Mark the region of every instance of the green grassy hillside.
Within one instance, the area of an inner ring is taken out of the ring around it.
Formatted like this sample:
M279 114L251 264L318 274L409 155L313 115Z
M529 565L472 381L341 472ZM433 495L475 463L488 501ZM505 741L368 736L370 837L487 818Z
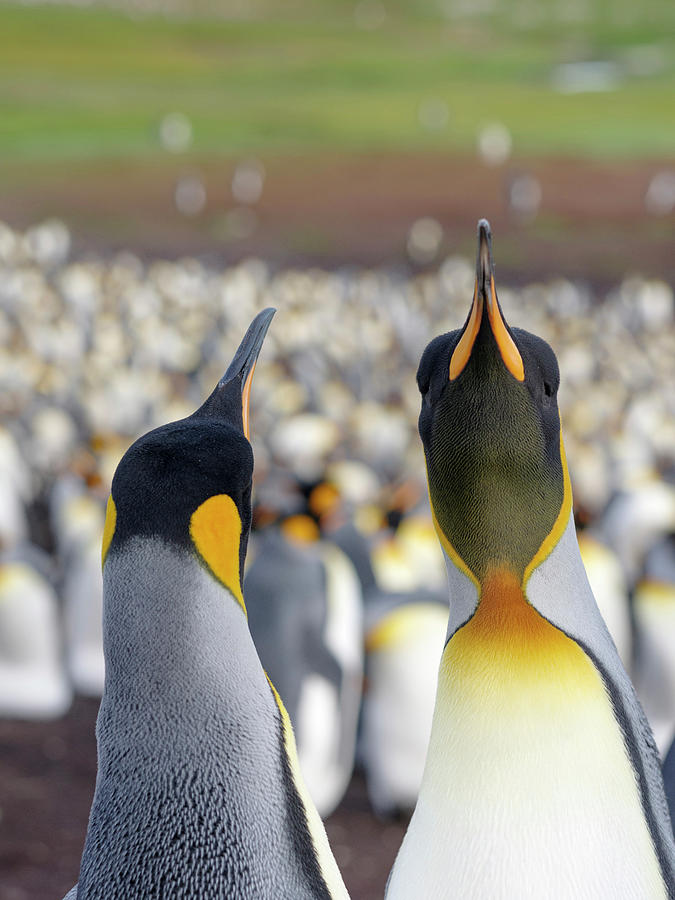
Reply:
M394 3L296 0L280 19L278 2L244 6L251 18L220 18L133 17L101 8L0 5L0 153L6 162L131 157L163 153L158 134L163 115L176 109L188 117L194 130L190 153L221 154L335 151L473 151L479 129L487 122L503 122L512 133L514 153L628 157L666 155L675 151L675 63L672 36L675 32L675 3L652 1L640 4L578 0L565 2L518 0L505 5L452 2L442 4ZM553 88L559 63L604 61L605 90L563 94ZM431 125L422 122L428 104L437 113ZM487 11L478 17L461 10L483 5Z

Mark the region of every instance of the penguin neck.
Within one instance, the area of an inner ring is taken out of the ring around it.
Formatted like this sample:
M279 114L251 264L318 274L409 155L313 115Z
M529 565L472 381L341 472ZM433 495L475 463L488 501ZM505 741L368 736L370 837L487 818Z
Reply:
M290 720L260 664L240 601L191 555L158 539L134 537L106 560L104 575L104 643L106 679L97 726L98 770L95 794L80 875L80 887L88 897L109 897L109 872L123 883L132 870L137 881L134 896L148 896L170 880L180 896L212 896L214 879L221 885L218 897L237 879L251 879L253 896L276 896L275 887L290 881L284 896L347 897L321 822L301 780ZM184 836L199 838L198 848ZM195 853L200 859L195 875Z
M487 568L480 581L462 571L448 558L448 570L450 577L450 618L446 645L442 656L437 704L455 703L461 695L465 700L475 693L476 702L485 709L490 697L494 697L502 713L507 698L517 705L531 703L538 692L549 698L563 690L571 698L575 692L588 690L589 682L598 683L598 673L580 646L546 618L532 605L526 595L521 576L509 566L497 563Z
M170 719L173 731L203 727L207 721L224 724L241 713L248 702L260 702L246 692L262 690L269 702L269 691L249 631L245 612L238 599L191 554L154 538L134 537L106 561L104 576L104 608L103 619L106 680L100 715L103 721L120 713L120 721L133 728L137 719L151 740L154 734L147 724Z
M519 576L512 570L503 566L495 566L488 569L481 581L480 597L475 613L455 637L452 654L456 669L479 666L491 658L491 665L512 671L549 665L559 665L559 658L567 659L570 641L562 632L552 626L527 602Z

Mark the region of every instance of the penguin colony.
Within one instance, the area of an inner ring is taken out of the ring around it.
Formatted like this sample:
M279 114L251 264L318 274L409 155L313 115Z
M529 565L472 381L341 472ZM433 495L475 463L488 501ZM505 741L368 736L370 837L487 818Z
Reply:
M423 399L420 419L434 523L446 556L450 594L448 636L442 653L433 725L419 799L387 887L387 897L667 897L675 891L675 848L657 752L648 724L591 593L576 542L570 485L556 400L559 378L555 357L544 341L505 323L494 284L489 226L481 220L474 300L464 328L433 340L422 357L417 381ZM256 317L228 370L206 402L190 417L151 432L131 446L114 475L103 540L107 676L98 722L99 770L78 887L72 897L138 896L287 897L347 896L316 811L303 787L288 715L259 662L246 621L241 576L248 538L253 462L248 441L248 401L251 379L271 310Z
M124 450L141 432L188 414L217 380L253 314L265 306L280 305L285 311L267 348L267 365L260 375L261 400L253 412L257 439L256 496L282 518L308 485L323 480L339 488L346 516L366 535L379 593L415 595L423 587L446 603L442 554L434 536L409 538L420 504L393 500L401 484L425 491L424 459L415 427L418 401L413 375L429 334L450 330L461 319L473 282L472 267L457 256L447 259L437 272L406 279L384 271L273 272L256 259L218 272L195 260L144 263L125 252L106 262L68 260L69 234L61 222L46 222L21 234L0 222L0 396L5 417L0 432L0 564L18 562L30 569L43 637L40 646L9 641L6 657L16 675L33 683L35 657L51 658L48 680L62 683L51 704L17 704L0 688L0 715L59 716L69 705L73 692L100 695L103 669L99 613L100 575L95 549L113 472ZM672 360L675 355L675 307L671 287L655 280L630 276L603 298L587 287L559 280L501 292L502 301L554 347L566 376L559 398L579 522L589 523L581 547L598 602L648 712L662 753L668 748L675 723L675 703L659 688L655 703L647 695L656 683L675 683L675 661L666 653L653 676L648 648L659 646L643 629L670 628L669 584L647 572L647 555L675 529L675 393L672 389ZM14 581L0 579L7 616L29 637L38 631L22 622L23 609L11 600ZM366 641L392 604L369 605L364 584ZM627 602L639 593L652 599L644 616L627 615ZM381 655L366 657L368 683L375 688Z
M404 304L388 323L378 314L370 324L367 318L377 310L378 290L385 296L392 285L368 283L365 279L356 298L337 294L341 314L346 300L354 314L364 305L373 358L365 368L341 346L339 330L334 330L337 343L327 347L328 366L310 347L322 345L323 325L307 331L305 321L312 317L292 295L308 287L297 282L281 301L296 317L273 351L272 378L263 370L260 374L276 403L258 418L263 438L258 491L262 528L254 541L251 570L245 586L250 628L265 669L286 701L297 733L301 768L320 813L325 816L338 803L353 768L362 663L361 634L365 626L369 691L364 700L359 756L367 774L369 792L374 808L383 816L412 809L417 797L431 725L436 676L447 619L447 593L442 585L436 539L426 525L427 510L419 495L400 500L396 492L382 488L404 468L413 471L418 464L410 450L411 430L404 427L399 408L409 409L413 402L408 394L382 402L384 386L380 375L390 367L391 348L383 337L394 324L394 346L408 365L423 335L403 319ZM14 613L22 605L11 602L12 577L0 581L9 601L0 606L10 626L3 631L11 637L18 625L25 635L37 630L52 637L48 647L28 647L19 669L19 677L37 671L38 683L57 685L56 697L46 707L31 710L27 702L23 713L38 717L62 714L70 701L72 683L78 692L97 695L103 684L100 620L90 598L100 596L100 568L91 549L99 540L102 512L91 491L98 492L104 469L113 467L120 445L112 433L97 435L75 453L83 420L96 406L77 412L72 397L62 410L57 407L64 395L57 378L51 407L34 409L13 434L2 433L8 448L2 455L12 483L5 532L13 536L5 542L3 575L17 562L36 584L33 594L49 598L37 601L38 621L51 627L35 628ZM593 586L625 663L635 666L653 703L661 750L667 750L675 721L675 699L668 693L674 667L663 630L670 607L661 602L672 584L672 551L668 536L675 521L675 504L668 484L646 477L644 446L640 454L625 435L603 450L617 453L615 481L624 490L614 496L605 521L595 517L595 526L584 532L582 550ZM30 475L16 448L15 434L30 449L29 458L46 483L58 474L50 500L51 522L64 575L57 581L47 559L25 541L28 532L23 507L31 495ZM132 433L139 423L187 413L186 399L168 401L167 384L153 378L144 377L152 389L144 394L132 383L116 386L113 415L118 417L116 431ZM567 408L581 423L582 440L572 441L583 472L581 493L591 517L601 508L612 485L597 478L597 459L588 460L588 404L581 381ZM69 305L87 325L86 343L104 377L103 357L108 350L120 353L120 347L97 347L95 315L97 287L77 265L55 282L70 289ZM167 296L174 296L176 323L186 318L195 335L203 334L191 307L199 291L198 264L191 265L187 278L167 267L152 273ZM647 454L659 453L663 464L664 435L650 430L664 400L657 395L636 403L631 418L651 436ZM55 341L45 324L14 314L11 283L5 295L8 328L16 327L39 348ZM451 261L442 270L437 293L457 307L466 273L459 261ZM53 582L63 588L70 599L66 608L67 674L62 669L58 649ZM161 365L189 372L201 358L173 333L173 356ZM407 845L424 839L418 810L391 882L391 890L411 875L404 863ZM640 546L638 533L630 540L631 523L640 522L641 506L650 490L657 498L648 508L661 511L649 517L650 537ZM131 257L118 261L115 285L133 293L132 283L143 273ZM434 308L432 284L417 294L413 292L403 300L412 303L418 325ZM252 274L258 300L267 293L263 270L243 266L234 286L246 296L247 275ZM654 329L653 319L669 315L661 296L661 306L642 300L636 304L645 330ZM634 299L636 286L629 281L611 304L635 323L639 316L626 298ZM636 617L642 629L634 649L626 599L630 588L636 597ZM289 574L276 593L277 619L265 594L284 565ZM554 305L544 317L535 309L533 319L543 330L551 317L561 328L570 326ZM387 541L364 538L386 516L393 528ZM76 329L71 329L60 346L47 346L47 356L72 351ZM346 435L350 435L350 452L368 463L329 462L340 458ZM9 372L3 373L16 401L28 387ZM573 359L585 337L579 331L562 349ZM623 568L605 544L608 540L616 546L628 546ZM302 652L292 653L299 622L307 630ZM351 416L344 387L362 402ZM213 360L216 347L205 337L200 351ZM351 377L340 384L331 378L341 365ZM558 298L570 300L571 285L558 287ZM331 295L340 285L325 285L324 294L330 310ZM649 797L658 794L658 778L649 780ZM665 330L654 337L667 348L669 333ZM273 641L276 629L287 634L289 641ZM644 292L658 297L658 286L648 284ZM147 348L135 347L141 367ZM282 664L290 652L294 663L290 671ZM326 411L338 420L341 431L322 413ZM158 301L149 294L146 315ZM74 457L77 465L69 472L65 462ZM5 714L21 715L23 710L9 707ZM408 677L412 667L418 675L413 684ZM582 308L587 299L577 296L574 302ZM126 336L127 347L140 322ZM256 307L245 303L237 315ZM299 586L309 586L303 602ZM262 601L257 597L256 583L262 586ZM654 822L648 821L649 834L654 835ZM662 851L658 859L664 881ZM326 491L338 496L326 502ZM33 670L31 656L41 663ZM106 325L114 324L109 310ZM369 390L379 403L367 399ZM178 300L186 290L189 300ZM14 290L24 286L19 278ZM428 469L430 453L425 445ZM294 608L294 616L282 612Z

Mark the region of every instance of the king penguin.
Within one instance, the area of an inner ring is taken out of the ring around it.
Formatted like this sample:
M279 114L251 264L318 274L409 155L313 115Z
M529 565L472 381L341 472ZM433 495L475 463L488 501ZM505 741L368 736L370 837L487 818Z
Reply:
M371 592L366 609L365 645L366 651L366 683L361 720L360 751L370 803L377 815L382 819L409 817L415 806L422 778L432 722L439 660L444 644L448 614L447 596L440 593L419 588L408 592Z
M506 324L496 295L489 224L479 221L475 294L464 328L435 338L424 352L417 375L423 402L418 427L425 450L430 498L436 530L446 556L450 595L449 624L440 666L432 730L419 799L390 876L386 900L458 898L614 899L675 897L675 849L656 749L646 720L594 600L580 558L572 516L572 499L557 407L558 367L553 352L542 339Z
M348 559L338 548L323 540L314 521L304 514L284 518L279 527L267 527L259 537L256 557L246 574L244 585L250 628L260 659L280 694L294 727L300 767L308 790L321 816L325 818L335 810L346 791L353 771L363 679L363 617L361 588L356 572Z
M656 542L646 555L642 575L635 588L633 595L633 606L636 628L635 684L661 753L665 755L675 736L675 531Z
M98 773L77 886L67 896L79 900L244 900L348 897L319 817L301 780L290 720L259 661L249 630L241 582L250 524L253 454L248 439L248 406L253 370L274 310L267 309L254 318L228 370L204 404L193 415L150 432L136 441L124 455L114 475L103 537L103 623L106 676L97 725Z

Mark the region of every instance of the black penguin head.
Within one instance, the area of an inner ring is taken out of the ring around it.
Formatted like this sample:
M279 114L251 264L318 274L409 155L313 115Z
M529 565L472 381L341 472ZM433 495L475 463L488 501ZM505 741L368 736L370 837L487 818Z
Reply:
M463 328L435 338L427 347L421 359L417 379L423 402L418 426L425 450L431 503L442 542L448 544L479 581L492 566L506 567L521 577L557 521L563 504L566 480L557 401L559 374L554 352L543 340L525 331L510 328L504 320L495 288L489 223L482 219L478 225L478 248L475 291L469 315Z
M266 309L253 320L227 371L203 405L189 417L160 427L139 438L124 455L114 475L108 508L103 545L104 562L109 552L120 550L129 539L136 536L154 537L195 552L220 580L232 581L234 568L240 583L251 518L250 502L253 470L253 454L248 438L248 409L252 376L264 338L275 310ZM242 586L229 583L228 587L236 593ZM225 580L224 569L231 574Z

